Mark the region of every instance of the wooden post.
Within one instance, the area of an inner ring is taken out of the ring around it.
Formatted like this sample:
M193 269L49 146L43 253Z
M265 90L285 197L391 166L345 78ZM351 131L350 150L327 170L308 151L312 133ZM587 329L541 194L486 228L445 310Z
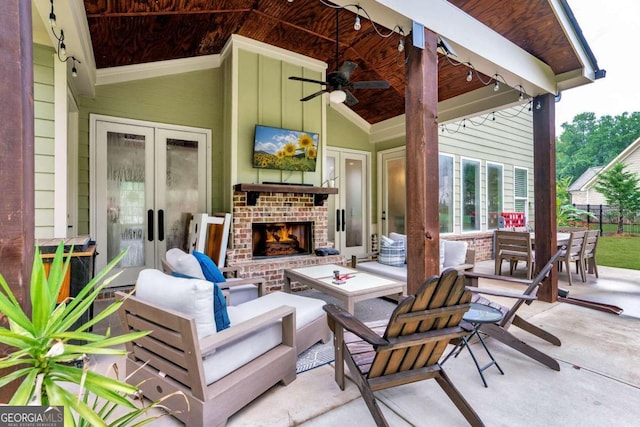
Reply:
M0 92L0 180L2 184L2 193L0 207L0 272L29 316L29 283L34 250L34 115L33 92L33 53L31 11L31 2L20 0L4 0L0 12ZM14 383L0 389L0 402L7 403L14 393L18 384ZM9 349L5 345L0 345L0 357L4 357ZM7 319L0 315L0 324L7 326ZM0 376L5 375L10 371L2 369Z
M556 187L555 105L554 94L546 94L534 98L533 103L534 168L535 208L535 262L537 270L546 264L557 249ZM557 268L554 268L537 294L540 301L551 302L557 301L557 291L558 287Z
M425 29L425 46L424 50L412 46L407 49L406 80L406 146L407 262L407 292L414 295L427 277L439 274L439 164L437 106L438 99L437 34Z

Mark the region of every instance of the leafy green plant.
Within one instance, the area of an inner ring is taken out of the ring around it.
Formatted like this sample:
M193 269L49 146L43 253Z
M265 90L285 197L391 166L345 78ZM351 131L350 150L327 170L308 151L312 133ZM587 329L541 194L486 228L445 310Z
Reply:
M8 320L10 328L0 327L0 342L15 349L12 353L0 360L0 369L11 368L16 369L0 379L0 388L15 380L22 380L11 400L9 405L63 405L65 410L65 425L107 425L106 419L112 418L109 425L120 426L129 425L152 408L160 406L161 400L139 408L127 397L138 393L137 387L90 370L87 355L107 355L124 356L127 350L113 348L148 334L148 332L129 333L113 337L108 329L105 335L88 332L90 328L117 311L123 301L117 301L74 330L70 330L76 322L89 308L100 292L113 278L109 278L97 286L124 255L124 251L113 260L88 283L76 297L67 299L58 305L56 301L70 262L70 257L64 258L64 248L61 242L56 251L48 277L37 248L34 258L30 287L31 319L26 314L3 277L0 274L0 311ZM137 425L145 424L154 418L150 417L139 421ZM79 361L85 361L82 367L74 366ZM80 387L74 394L70 389L78 389L74 384Z

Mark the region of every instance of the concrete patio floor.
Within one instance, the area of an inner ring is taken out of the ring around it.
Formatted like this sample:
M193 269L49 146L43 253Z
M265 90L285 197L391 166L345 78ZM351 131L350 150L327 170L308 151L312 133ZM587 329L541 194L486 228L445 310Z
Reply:
M640 414L640 272L599 266L600 279L590 275L586 284L575 274L571 288L566 281L566 272L559 272L559 286L570 290L570 296L616 305L624 309L622 316L566 303L546 303L537 301L520 309L520 314L559 337L563 344L558 348L513 326L510 331L528 343L557 359L562 367L558 373L489 338L487 344L505 374L501 375L494 366L484 372L489 388L484 387L468 352L464 350L457 358L450 358L443 367L458 389L470 403L487 426L634 426L639 424ZM228 420L228 426L371 426L375 424L354 383L348 380L346 390L341 391L334 381L334 367L333 363L299 374L296 380L287 386L276 385ZM468 424L435 381L428 380L377 392L376 396L391 426L462 426ZM172 417L165 417L150 424L154 426L182 425ZM493 273L493 260L477 263L476 271ZM489 358L476 343L473 348L482 366ZM481 286L497 287L497 283L485 282Z

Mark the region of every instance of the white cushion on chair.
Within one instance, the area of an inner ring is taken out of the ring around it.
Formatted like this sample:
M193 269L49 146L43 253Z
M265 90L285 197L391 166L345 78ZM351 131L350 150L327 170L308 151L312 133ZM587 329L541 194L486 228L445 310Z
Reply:
M466 259L466 255L468 244L466 241L445 241L445 254L443 266L445 268L449 267L453 267L465 264Z
M198 261L193 255L185 252L178 248L172 248L167 251L165 256L167 261L174 270L179 273L192 277L200 279L205 279L205 277Z
M151 269L145 269L140 272L137 279L135 296L140 299L155 305L185 314L195 319L198 338L201 339L216 332L216 328L214 316L213 284L204 280L180 278L165 274L159 270Z

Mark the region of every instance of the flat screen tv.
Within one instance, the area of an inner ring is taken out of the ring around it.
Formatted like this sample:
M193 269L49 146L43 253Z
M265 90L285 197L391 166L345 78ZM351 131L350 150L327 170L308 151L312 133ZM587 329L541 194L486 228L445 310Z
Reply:
M316 133L256 125L255 132L253 158L253 168L261 168L309 172L315 171L318 152L319 135Z

